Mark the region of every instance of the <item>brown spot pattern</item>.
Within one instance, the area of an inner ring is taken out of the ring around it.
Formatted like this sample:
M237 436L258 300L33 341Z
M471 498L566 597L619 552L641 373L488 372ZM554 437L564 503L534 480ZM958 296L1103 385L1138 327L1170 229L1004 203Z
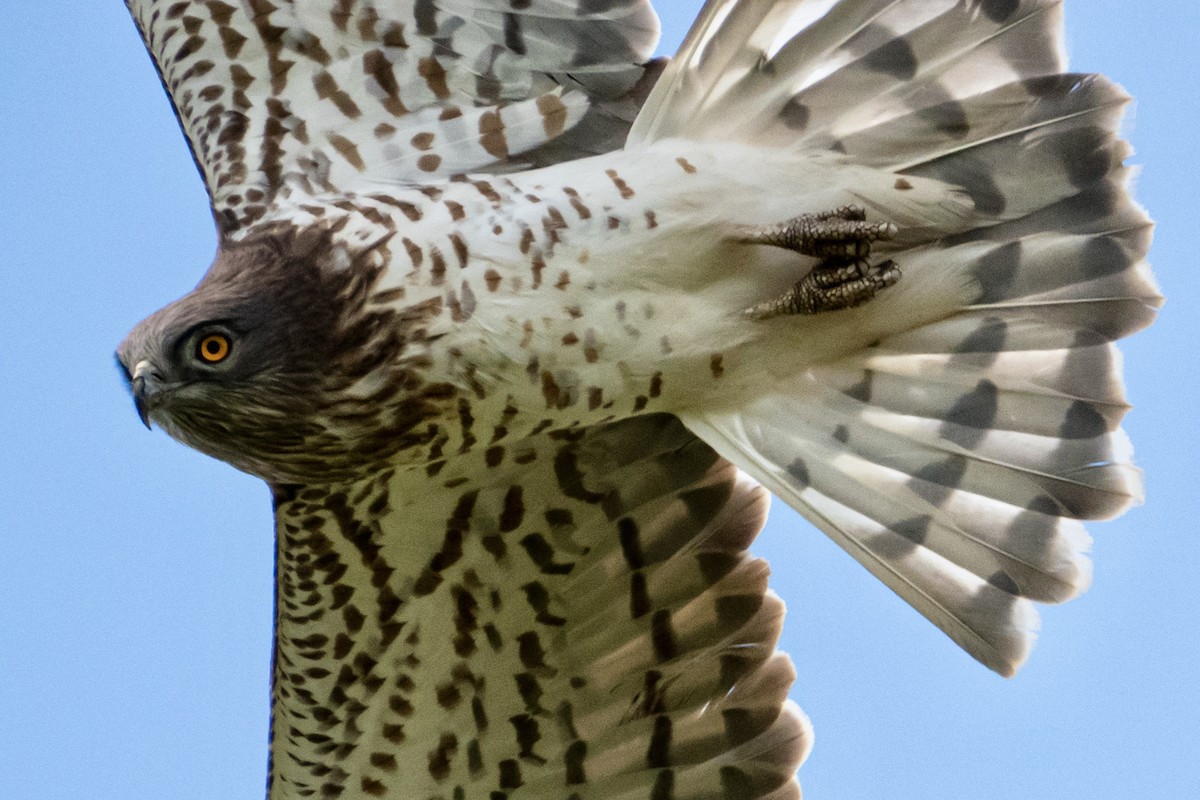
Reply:
M622 199L628 200L634 196L634 191L619 175L615 169L608 169L604 172L611 180L618 191Z

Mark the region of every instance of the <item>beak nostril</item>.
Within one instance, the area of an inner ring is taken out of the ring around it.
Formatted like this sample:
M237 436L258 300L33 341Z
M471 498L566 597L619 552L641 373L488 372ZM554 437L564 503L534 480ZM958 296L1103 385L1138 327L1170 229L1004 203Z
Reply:
M153 380L157 380L161 377L148 360L142 360L137 363L134 368L132 374L132 381L135 382L141 379L149 378Z

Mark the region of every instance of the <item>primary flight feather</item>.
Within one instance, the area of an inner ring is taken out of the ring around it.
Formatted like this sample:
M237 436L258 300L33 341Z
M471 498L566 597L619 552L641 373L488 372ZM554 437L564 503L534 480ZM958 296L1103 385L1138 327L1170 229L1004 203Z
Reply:
M764 521L769 490L795 508L989 668L1011 675L1026 657L1038 619L1031 602L1061 602L1085 589L1090 576L1083 520L1112 517L1140 498L1140 479L1119 422L1126 409L1113 341L1150 323L1161 300L1144 261L1151 224L1127 193L1126 147L1115 134L1127 96L1101 76L1066 74L1057 0L710 0L673 61L651 61L658 19L643 0L126 0L171 98L209 193L220 240L217 258L196 290L139 324L117 351L143 421L269 482L275 499L277 555L270 792L271 798L786 798L799 794L794 774L812 741L806 719L786 698L793 667L775 648L783 609L747 548Z

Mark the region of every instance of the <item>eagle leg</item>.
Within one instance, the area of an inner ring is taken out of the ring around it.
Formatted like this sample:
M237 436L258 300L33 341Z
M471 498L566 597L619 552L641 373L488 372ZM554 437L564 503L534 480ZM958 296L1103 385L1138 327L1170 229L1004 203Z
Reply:
M889 240L898 232L897 226L889 222L866 222L864 209L856 206L844 206L832 211L801 215L779 224L762 227L743 227L736 241L747 244L761 244L786 248L822 260L785 294L745 310L744 314L755 319L767 319L781 315L814 314L851 308L868 302L881 290L896 283L902 275L895 263L889 260L873 265L867 260L872 242Z

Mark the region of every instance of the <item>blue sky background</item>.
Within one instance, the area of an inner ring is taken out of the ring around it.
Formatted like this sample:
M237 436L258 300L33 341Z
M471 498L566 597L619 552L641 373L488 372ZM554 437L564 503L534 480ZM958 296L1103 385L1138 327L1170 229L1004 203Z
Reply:
M265 766L271 621L271 518L267 491L261 483L140 427L112 362L112 350L134 322L194 286L214 253L214 238L203 189L135 29L118 0L5 0L0 6L0 499L0 796L13 800L64 798L261 798ZM1042 639L1021 675L1006 682L974 663L816 531L779 504L756 550L773 562L773 586L790 604L784 642L800 673L793 694L817 725L817 745L801 776L808 799L1200 798L1197 677L1200 671L1195 517L1200 390L1197 384L1197 200L1200 196L1200 67L1196 2L1068 1L1068 38L1075 68L1110 73L1138 98L1127 128L1144 168L1137 194L1160 224L1152 258L1169 302L1156 326L1124 344L1129 395L1136 408L1126 420L1147 478L1147 503L1114 523L1094 526L1096 578L1088 595L1045 613ZM667 52L681 39L700 2L660 2Z

